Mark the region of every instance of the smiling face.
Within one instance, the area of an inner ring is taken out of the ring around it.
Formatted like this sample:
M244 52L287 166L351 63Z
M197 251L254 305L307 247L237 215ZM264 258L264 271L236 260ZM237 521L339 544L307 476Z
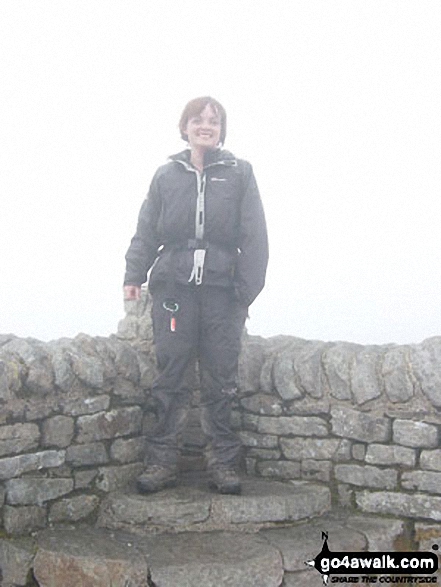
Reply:
M185 133L191 149L206 150L211 150L216 148L220 144L221 130L221 118L217 111L211 104L207 104L198 115L192 116L188 119L185 129Z

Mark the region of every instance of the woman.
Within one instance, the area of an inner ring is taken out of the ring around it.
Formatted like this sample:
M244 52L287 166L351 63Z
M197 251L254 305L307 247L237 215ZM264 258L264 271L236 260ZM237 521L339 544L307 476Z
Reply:
M264 213L251 165L221 148L226 137L226 112L222 105L210 96L190 100L182 113L179 126L182 139L187 141L189 148L173 156L154 175L148 195L141 208L136 231L126 255L127 264L124 284L125 300L140 299L140 287L146 280L150 267L149 288L153 298L152 311L154 338L159 374L151 390L158 407L158 425L149 438L149 466L138 479L138 489L145 494L177 483L177 439L185 423L190 393L185 376L186 369L194 357L198 355L201 378L201 424L207 439L207 464L210 475L210 484L221 493L241 493L240 480L236 472L241 444L230 423L231 403L237 391L236 383L241 336L249 306L263 288L268 258L268 244Z

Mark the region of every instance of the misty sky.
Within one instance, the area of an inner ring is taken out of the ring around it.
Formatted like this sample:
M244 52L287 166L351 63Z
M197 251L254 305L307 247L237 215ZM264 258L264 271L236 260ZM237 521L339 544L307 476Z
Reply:
M157 2L134 0L0 0L0 331L47 340L84 332L93 335L109 335L123 316L122 289L124 255L135 229L137 216L154 171L171 154L184 148L176 126L185 103L193 97L210 94L223 103L228 113L226 148L252 163L266 210L270 242L270 262L266 288L250 309L249 333L266 336L289 334L309 339L344 340L362 343L414 343L441 333L441 2L437 0L222 0L164 0Z

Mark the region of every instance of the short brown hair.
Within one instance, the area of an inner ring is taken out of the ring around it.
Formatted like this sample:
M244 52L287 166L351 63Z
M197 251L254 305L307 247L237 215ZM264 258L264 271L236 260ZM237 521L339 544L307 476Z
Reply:
M198 116L207 105L210 105L220 117L221 124L220 141L223 145L225 141L226 133L226 112L224 107L215 99L209 96L196 98L188 102L183 111L179 123L179 128L182 140L188 141L188 137L185 131L189 119L193 117Z

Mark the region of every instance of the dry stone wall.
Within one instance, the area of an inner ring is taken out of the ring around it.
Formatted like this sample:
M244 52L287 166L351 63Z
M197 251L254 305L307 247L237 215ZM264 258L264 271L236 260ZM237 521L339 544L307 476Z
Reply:
M418 521L441 521L441 336L413 345L366 346L341 342L308 341L286 335L267 339L244 334L240 368L240 392L234 406L233 419L244 445L244 465L248 473L265 478L319 482L331 488L334 504L364 512L390 515ZM100 504L109 492L122 488L142 471L145 448L145 436L154 423L154 408L149 392L156 373L148 300L145 294L141 302L128 304L126 318L119 324L118 333L107 338L82 335L49 343L7 335L0 336L0 518L5 532L12 535L26 534L55 522L95 521ZM184 441L183 468L199 468L204 440L198 425L197 391Z

